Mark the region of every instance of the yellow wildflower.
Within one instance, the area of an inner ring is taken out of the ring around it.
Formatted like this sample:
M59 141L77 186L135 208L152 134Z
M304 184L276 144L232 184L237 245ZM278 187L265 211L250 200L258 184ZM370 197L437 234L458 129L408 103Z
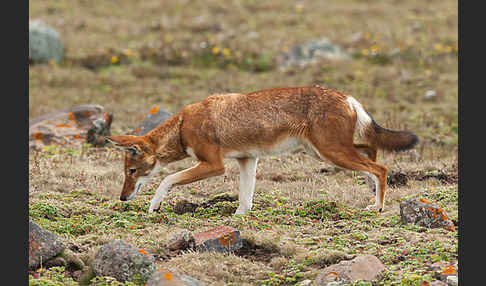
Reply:
M219 47L213 47L212 50L213 55L214 54L218 54L220 50Z
M442 52L443 48L442 44L438 43L434 45L434 47L436 51L441 52Z
M295 10L297 13L301 13L302 12L304 7L303 4L296 4L295 9Z
M112 56L111 59L111 63L114 64L118 63L118 61L119 61L117 56Z
M369 55L370 51L367 49L363 49L362 52L362 54L366 56Z
M223 49L222 54L227 57L231 56L230 55L230 50L228 48L224 48L226 49Z
M447 45L445 48L445 52L447 53L451 53L453 49L451 46Z
M377 45L372 45L374 46L370 46L372 47L370 48L372 52L377 53L378 53L380 49L379 48Z

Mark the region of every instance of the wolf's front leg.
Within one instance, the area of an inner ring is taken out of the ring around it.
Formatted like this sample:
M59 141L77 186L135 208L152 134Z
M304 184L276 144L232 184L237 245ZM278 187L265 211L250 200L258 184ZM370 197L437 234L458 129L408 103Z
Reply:
M170 183L170 176L167 176L161 183L157 189L153 198L152 198L149 210L149 213L152 213L160 208L160 205L163 200L166 196L168 192L171 188L172 187L172 183Z
M190 183L213 176L220 175L224 173L224 167L221 161L216 162L218 163L200 162L195 166L179 172L170 175L165 178L157 189L154 197L151 201L151 204L149 209L149 213L152 213L159 208L162 201L172 186L177 185L181 185Z

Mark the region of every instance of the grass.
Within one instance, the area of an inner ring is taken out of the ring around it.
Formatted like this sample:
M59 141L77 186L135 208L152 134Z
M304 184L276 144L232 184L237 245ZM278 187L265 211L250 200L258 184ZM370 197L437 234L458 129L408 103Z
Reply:
M211 198L223 194L236 197L238 187L238 165L231 160L226 160L226 175L174 188L158 213L148 216L149 201L164 175L192 166L195 162L190 158L171 164L142 189L135 199L126 203L118 200L123 181L122 154L109 148L64 149L52 146L41 152L29 152L29 215L41 226L56 233L66 245L87 262L103 243L120 238L156 256L156 267L190 275L209 285L294 285L306 279L314 280L323 267L366 253L376 255L388 269L380 285L420 285L422 280L432 281L438 275L426 267L436 261L457 262L458 232L401 224L398 205L402 199L421 198L439 204L453 220L458 221L457 180L441 180L440 174L452 179L457 173L458 114L457 2L451 1L326 1L234 1L222 5L217 1L164 2L148 0L141 5L132 1L93 3L89 1L29 1L29 18L41 19L59 30L66 47L66 60L57 64L33 65L29 66L29 118L77 105L91 103L100 104L115 115L111 130L115 134L123 134L134 129L146 116L152 107L158 106L172 113L191 103L220 92L248 92L271 87L318 85L335 88L356 97L380 125L393 129L408 129L419 135L418 158L414 159L406 154L379 153L379 160L392 171L408 175L407 184L389 188L386 198L386 210L380 214L363 210L374 198L361 174L337 169L316 161L300 152L279 157L260 158L253 210L247 217L231 215L238 202L229 200L203 205ZM162 246L171 234L183 229L199 232L221 224L239 228L247 250L232 254L186 252L173 257ZM280 54L298 43L323 36L342 46L352 57L346 61L326 61L303 68L294 67L284 71L278 68ZM45 282L31 278L32 285L78 285L64 268L51 268L37 273ZM176 207L185 200L203 206L193 212L178 214ZM118 285L107 277L98 277L94 285ZM427 98L425 93L434 89L436 96Z

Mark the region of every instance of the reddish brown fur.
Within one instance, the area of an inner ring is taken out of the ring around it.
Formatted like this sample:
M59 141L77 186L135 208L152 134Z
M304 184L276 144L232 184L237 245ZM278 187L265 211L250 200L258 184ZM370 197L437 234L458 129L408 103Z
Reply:
M272 89L243 94L224 94L211 96L199 102L187 106L164 123L144 136L109 137L122 146L129 141L143 151L142 157L132 157L138 160L153 156L160 162L165 164L188 157L186 150L190 148L199 162L197 166L181 172L174 179L173 185L185 184L224 173L223 157L232 155L241 159L254 156L253 152L268 153L285 139L296 138L315 152L316 157L325 158L339 166L352 170L365 171L378 177L379 185L376 207L382 209L385 192L387 168L376 163L377 148L387 147L387 142L393 142L400 134L381 128L377 128L373 125L368 127L365 137L370 144L353 144L353 138L356 126L357 114L347 101L348 96L338 91L319 87L297 87ZM128 176L121 196L128 196L133 183L127 183ZM125 169L135 163L127 156ZM381 132L382 136L377 141L376 134Z

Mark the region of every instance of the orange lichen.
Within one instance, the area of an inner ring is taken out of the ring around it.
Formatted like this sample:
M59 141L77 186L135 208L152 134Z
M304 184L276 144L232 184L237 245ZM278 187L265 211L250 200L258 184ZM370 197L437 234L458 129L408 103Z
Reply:
M33 138L37 140L42 140L43 138L43 133L39 132L35 132L33 135Z
M442 221L449 220L449 219L443 212L441 218Z
M60 127L63 128L68 127L72 127L70 126L72 125L63 123L60 123L56 124L56 127Z
M166 272L165 274L164 272L164 277L165 279L170 281L171 279L172 281L173 277L171 273L170 272Z
M443 271L442 274L447 275L452 275L456 272L454 266L452 265L450 265L446 267L441 267Z
M141 249L138 249L138 252L142 254L147 255L148 254L145 250Z
M135 134L136 132L137 134L141 132L140 126L139 128L138 126L135 130Z
M229 246L235 243L237 239L235 234L234 232L226 235L225 235L218 239L218 241L221 245L225 246Z
M334 271L329 272L326 276L327 280L336 280L338 276L338 273Z
M428 205L432 204L426 200L422 198L419 199L419 200L424 203L426 204L430 204Z
M68 120L73 121L75 121L75 117L73 112L69 112L68 115Z
M154 106L156 107L151 108L149 112L151 115L152 113L152 115L157 113L160 109L158 106Z
M450 225L445 227L443 228L450 231L455 231L456 229L454 225Z

